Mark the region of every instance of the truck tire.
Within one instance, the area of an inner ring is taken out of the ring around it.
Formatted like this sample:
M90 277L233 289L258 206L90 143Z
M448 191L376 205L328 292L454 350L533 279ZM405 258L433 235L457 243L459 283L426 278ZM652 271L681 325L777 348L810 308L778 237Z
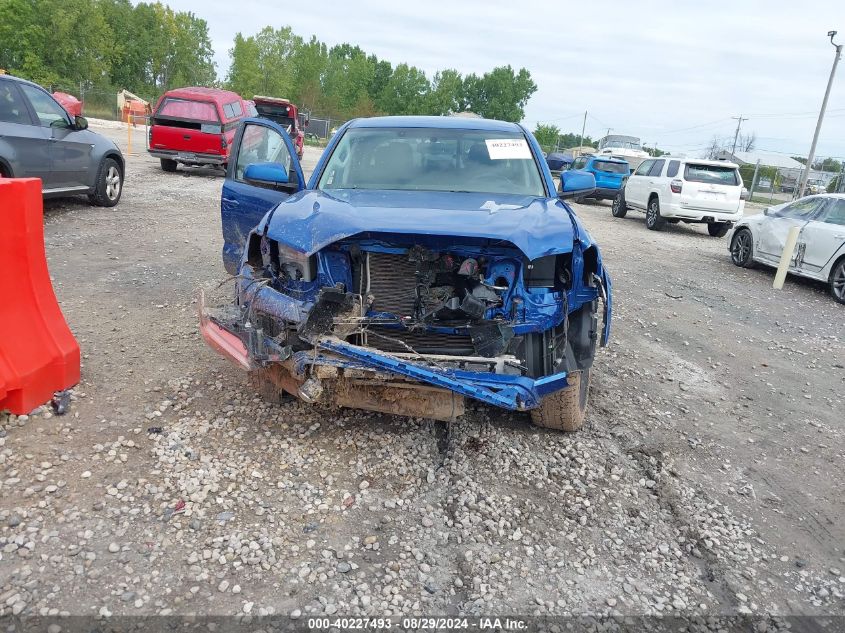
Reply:
M620 190L614 198L613 200L611 209L613 217L620 218L624 218L627 213L627 206L625 198L624 190Z
M178 163L174 160L162 158L160 160L162 170L166 172L173 172L177 171Z
M659 198L655 195L649 200L646 215L646 225L649 230L660 231L664 229L666 224L666 219L660 215L660 211Z
M712 222L707 225L709 236L720 238L725 236L728 232L732 226L730 222Z
M112 207L118 204L122 193L123 177L123 173L119 164L114 158L108 157L101 162L97 175L93 192L88 197L90 202L97 206L108 207Z
M571 372L568 377L568 387L545 396L538 407L530 411L532 423L539 427L571 432L580 430L583 425L588 399L590 383L591 369Z

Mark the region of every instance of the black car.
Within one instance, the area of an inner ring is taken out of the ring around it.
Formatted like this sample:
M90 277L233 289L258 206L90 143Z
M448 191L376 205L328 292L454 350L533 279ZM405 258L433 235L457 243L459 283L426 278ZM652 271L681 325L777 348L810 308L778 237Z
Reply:
M112 207L120 201L125 170L125 161L118 147L110 140L88 129L88 123L82 116L73 117L45 90L36 84L8 75L0 75L0 177L15 178L36 177L42 179L42 190L45 197L86 194L93 205Z

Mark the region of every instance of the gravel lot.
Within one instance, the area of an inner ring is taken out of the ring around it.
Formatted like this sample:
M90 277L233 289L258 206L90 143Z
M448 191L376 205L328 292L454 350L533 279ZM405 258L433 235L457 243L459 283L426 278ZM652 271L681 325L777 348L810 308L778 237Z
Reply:
M196 289L223 280L219 210L222 173L203 169L166 174L144 152L142 131L135 134L122 203L114 209L91 208L82 198L45 203L46 247L56 292L83 352L83 375L69 415L0 416L0 615L245 614L344 614L816 614L845 613L845 506L842 499L845 366L843 311L818 284L791 277L781 293L771 290L772 271L736 269L722 240L710 238L702 227L674 225L665 233L648 232L640 213L614 220L607 202L576 206L602 250L614 282L615 319L612 343L597 359L587 424L580 434L562 434L535 429L525 417L477 405L449 432L444 424L354 411L266 405L252 393L242 372L203 346L196 327ZM125 130L103 129L126 149ZM312 170L318 154L308 147L304 166Z

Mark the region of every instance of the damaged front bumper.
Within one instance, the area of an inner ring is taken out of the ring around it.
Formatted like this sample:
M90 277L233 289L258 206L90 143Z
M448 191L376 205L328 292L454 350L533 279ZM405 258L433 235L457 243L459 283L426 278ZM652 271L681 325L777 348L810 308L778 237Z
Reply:
M322 400L339 405L404 415L449 420L463 414L465 397L506 409L520 411L537 407L544 395L567 387L567 372L561 372L535 379L524 376L495 373L495 366L505 364L507 359L479 357L437 357L426 355L386 353L350 343L330 334L312 338L313 349L298 351L279 346L275 340L260 330L241 327L236 308L220 310L209 308L202 292L199 301L200 332L208 345L247 371L269 370L266 375L281 389L308 401ZM273 301L276 310L295 307L277 305L287 297L268 289L263 301ZM252 301L258 301L262 293L257 291Z

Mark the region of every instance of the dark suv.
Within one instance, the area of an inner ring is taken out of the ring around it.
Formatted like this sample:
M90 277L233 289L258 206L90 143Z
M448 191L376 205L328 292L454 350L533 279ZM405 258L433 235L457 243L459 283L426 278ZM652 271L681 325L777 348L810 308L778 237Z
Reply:
M82 117L73 117L46 91L36 84L8 75L0 75L0 177L41 178L44 197L86 194L93 204L110 207L117 204L121 195L125 165L121 152L112 141L87 129L87 121Z

